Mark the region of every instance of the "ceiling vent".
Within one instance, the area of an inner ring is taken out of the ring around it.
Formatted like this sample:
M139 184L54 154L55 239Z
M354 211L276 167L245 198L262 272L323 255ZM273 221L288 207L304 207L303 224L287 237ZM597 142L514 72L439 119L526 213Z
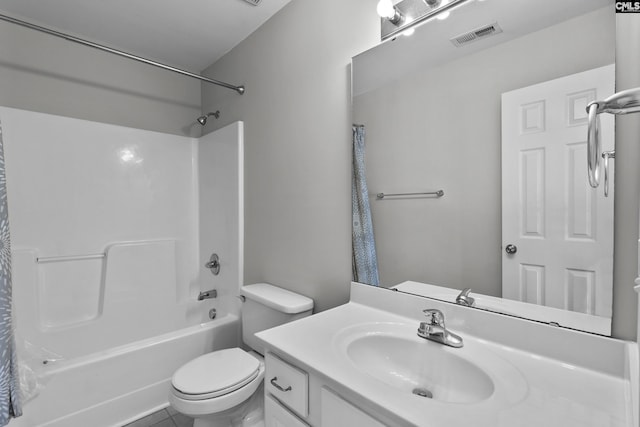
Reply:
M259 4L262 0L244 0L248 3L254 6L258 6Z
M498 24L495 21L494 23L486 25L471 31L462 34L455 37L449 40L457 47L461 47L466 44L474 42L502 32L502 30Z

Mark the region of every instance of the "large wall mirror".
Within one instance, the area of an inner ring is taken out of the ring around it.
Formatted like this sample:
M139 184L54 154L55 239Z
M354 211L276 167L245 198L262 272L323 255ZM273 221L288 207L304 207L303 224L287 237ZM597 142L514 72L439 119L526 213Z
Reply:
M452 11L446 19L433 19L418 27L413 35L388 41L352 58L354 140L364 141L364 152L357 152L353 160L364 159L368 203L354 201L354 225L361 228L360 206L368 204L376 248L364 248L377 262L377 285L455 302L461 290L470 287L474 307L498 311L607 335L611 334L613 255L614 160L608 166L608 198L603 188L591 189L587 177L587 102L611 96L615 90L615 2L607 0L470 0ZM602 117L604 151L614 150L613 118ZM354 282L372 282L366 274L358 277L354 266ZM354 251L354 264L360 255Z

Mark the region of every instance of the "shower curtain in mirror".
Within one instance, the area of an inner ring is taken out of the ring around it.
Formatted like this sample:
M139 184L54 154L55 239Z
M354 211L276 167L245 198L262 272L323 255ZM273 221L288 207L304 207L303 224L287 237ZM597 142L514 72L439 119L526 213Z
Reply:
M379 286L379 278L375 242L365 172L365 131L363 126L353 125L353 151L352 190L352 257L353 281Z
M4 154L2 135L2 127L0 122L0 426L6 426L12 418L21 415L21 406L19 392L19 378L15 342L12 324L11 259L9 225Z

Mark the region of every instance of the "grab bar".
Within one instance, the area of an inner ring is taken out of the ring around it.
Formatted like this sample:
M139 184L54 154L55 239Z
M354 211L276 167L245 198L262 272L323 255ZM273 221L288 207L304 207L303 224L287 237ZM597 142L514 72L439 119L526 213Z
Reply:
M605 197L608 196L608 160L616 157L612 152L602 153L602 147L600 139L600 125L599 114L604 113L617 114L628 114L640 112L640 87L618 92L603 101L593 101L588 104L586 109L588 114L587 157L588 175L589 184L594 188L598 187L600 179L600 169L601 159L605 158L605 180L607 184L605 188Z
M63 262L70 261L85 260L100 259L105 258L106 254L104 253L100 253L96 254L78 255L64 256L42 257L36 257L36 263L46 263Z
M376 195L377 199L383 199L386 197L410 196L427 195L434 195L439 198L440 197L444 196L444 191L442 190L439 190L430 192L408 193L399 193L391 194L379 193Z

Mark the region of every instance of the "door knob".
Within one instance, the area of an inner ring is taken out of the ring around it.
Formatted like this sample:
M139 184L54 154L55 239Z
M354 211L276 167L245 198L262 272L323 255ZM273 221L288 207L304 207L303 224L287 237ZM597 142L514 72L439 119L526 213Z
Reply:
M508 254L514 254L517 252L517 248L516 246L512 244L508 244L505 248L505 252Z

